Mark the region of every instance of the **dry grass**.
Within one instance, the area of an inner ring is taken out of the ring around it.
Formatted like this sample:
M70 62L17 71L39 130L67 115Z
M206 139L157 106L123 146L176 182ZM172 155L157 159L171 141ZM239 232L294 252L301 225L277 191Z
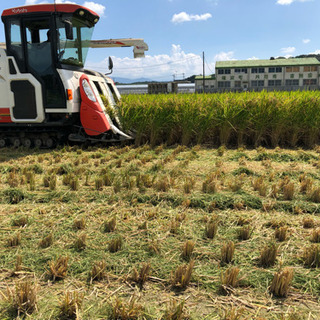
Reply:
M275 230L275 237L278 241L282 242L286 240L287 238L287 232L288 228L286 227L280 227Z
M248 226L244 226L238 230L238 236L239 240L248 240L251 236L253 232L253 228L251 226L247 225Z
M262 249L260 256L259 263L260 266L265 267L269 267L274 265L278 254L278 246L274 243L273 242L268 244Z
M202 185L202 192L210 194L213 194L217 192L217 183L216 179L214 175L211 175L206 178Z
M22 261L22 257L21 255L17 255L15 265L14 272L18 272L22 270L23 268Z
M210 239L212 239L216 236L218 227L218 221L211 219L210 219L206 226L205 232L205 236Z
M229 310L226 311L222 319L225 320L243 320L247 318L245 316L244 318L245 310L242 308L238 309L238 308L232 306ZM264 320L262 319L258 318L260 319L258 320Z
M320 249L319 245L313 245L310 247L305 248L302 256L302 260L305 266L309 267L310 268L316 268L320 267Z
M133 269L131 277L131 280L138 284L139 288L142 289L145 283L148 279L149 275L150 275L151 267L150 263L143 263L140 268L140 271L139 271L135 268Z
M241 270L237 267L232 266L225 270L225 272L222 272L221 275L221 286L220 290L224 293L228 293L233 290L232 289L236 287L238 283L238 276L240 271Z
M74 248L78 251L83 251L87 246L86 239L87 241L87 235L84 233L83 233L79 235L75 241L73 247L74 245Z
M171 272L171 284L174 288L181 289L185 289L189 284L191 280L192 273L194 265L194 259L187 264L188 265L185 264L178 266L174 272Z
M162 318L162 320L182 320L187 319L185 315L184 309L185 301L183 301L179 303L177 300L173 299L171 300L170 300Z
M112 239L109 243L108 248L109 252L114 253L119 251L120 250L121 250L123 243L122 237L120 236L117 237Z
M313 218L311 217L304 217L302 223L303 221L303 228L313 228L315 226L315 222Z
M314 228L312 231L310 241L314 243L320 243L320 228Z
M143 306L137 303L137 299L133 296L132 296L129 301L128 303L124 302L120 299L118 297L114 299L114 300L109 306L109 310L108 319L111 320L136 320L140 319L143 315L144 314L144 310Z
M28 217L26 216L20 216L15 218L14 218L12 222L12 225L16 227L25 227L28 223Z
M53 242L53 236L50 232L50 234L46 236L40 240L38 246L41 248L47 248L51 246Z
M319 206L308 198L311 188L302 186L302 181L312 177L314 189L320 175L313 165L319 155L311 150L234 149L225 151L219 159L215 149L185 148L173 156L174 148L164 147L156 151L148 146L139 148L131 147L127 148L111 147L107 149L94 146L82 149L80 157L75 147L66 146L62 149L29 151L26 156L22 151L6 149L0 154L0 256L2 263L0 275L3 288L13 287L14 281L34 276L39 285L37 310L29 317L36 320L58 318L58 298L62 299L66 291L86 292L83 307L78 313L80 319L112 319L110 302L117 298L122 301L119 313L131 320L129 299L134 291L144 309L136 319L164 319L166 313L168 318L185 319L217 319L232 306L245 308L243 318L274 320L282 314L288 319L290 309L299 312L302 318L316 318L320 310L316 300L318 287L318 269L320 265L320 253L317 243L310 243L312 231L320 226ZM266 294L279 258L280 264L297 269L287 301L278 303ZM261 176L268 191L265 197L253 189L251 180ZM168 177L170 188L166 191L156 192L153 183L163 176ZM78 176L80 186L78 191L71 191L70 184L62 185L62 178ZM283 187L291 181L295 186L294 200L284 200ZM57 183L55 191L43 186L42 179L46 176L56 175ZM87 236L85 251L75 250L75 241L84 231ZM216 192L203 192L202 184L206 177L215 182ZM13 168L18 168L13 176L19 184L16 190L10 189L7 180ZM110 177L109 185L103 184L103 191L96 191L95 178ZM41 164L43 172L29 175L29 167L38 165L38 157L43 157ZM0 319L12 319L4 303L0 300ZM276 248L260 253L268 241L274 241L281 249L281 256ZM190 194L183 186L187 177L192 177L196 183L190 189ZM120 236L122 240L121 250L112 249L111 242ZM20 245L12 241L8 247L7 239L20 233ZM277 198L271 198L269 191L272 184L278 187ZM228 253L227 248L219 250L233 240L236 249ZM12 223L18 217L28 217L28 224ZM230 181L241 179L241 191L231 185ZM60 255L70 257L66 264L55 262ZM232 265L241 270L236 278L234 271L225 272ZM166 306L175 297L180 301L166 311ZM35 191L30 190L29 181L33 175L35 180ZM114 193L113 182L119 180L120 192ZM143 270L143 262L150 264L151 274ZM224 292L219 290L222 285L220 276L228 289ZM16 192L21 202L11 203ZM115 166L117 159L122 159L120 169ZM299 181L300 172L305 172L306 176ZM196 258L193 268L187 263ZM245 167L239 167L240 158L245 163ZM245 280L240 282L241 275L245 275ZM83 230L82 216L86 222ZM220 293L231 293L228 297Z
M221 263L224 264L228 264L232 262L233 260L234 253L235 249L235 245L233 241L229 241L226 243L224 243L221 249Z
M100 281L106 278L106 268L107 264L106 264L105 260L103 260L94 263L90 272L89 273L89 278L90 282L95 281Z
M277 297L278 297L282 298L287 297L292 280L294 275L293 268L286 267L281 270L280 271L275 273L270 287L269 289L270 293Z
M309 199L311 199L309 200L316 203L320 203L320 187L313 187L311 188L310 188L307 194Z
M116 217L114 217L110 219L109 220L104 222L103 225L103 231L107 233L110 232L114 232L116 228Z
M294 198L295 190L295 186L293 182L290 182L286 183L283 187L283 192L284 200L292 200Z
M79 219L76 219L74 222L74 228L78 230L82 230L85 229L86 225L86 221L84 217L83 217Z
M54 280L52 281L60 280L64 279L67 275L68 269L68 262L69 258L67 257L60 256L57 260L53 261L50 261L48 264L49 270L48 268L47 272L49 279Z
M9 305L9 307L18 317L23 316L29 315L36 311L37 305L37 299L38 287L29 280L25 280L23 281L18 281L15 286L14 290L7 288L7 292L4 298Z
M7 239L7 246L10 247L15 247L20 245L21 243L21 234L22 233L18 232L17 233Z
M187 240L184 244L182 248L182 258L185 260L189 260L192 256L195 244L194 241L190 240Z
M63 297L61 300L59 307L60 310L59 319L80 319L80 310L81 310L84 297L84 294L76 291L72 292L69 291L65 292Z

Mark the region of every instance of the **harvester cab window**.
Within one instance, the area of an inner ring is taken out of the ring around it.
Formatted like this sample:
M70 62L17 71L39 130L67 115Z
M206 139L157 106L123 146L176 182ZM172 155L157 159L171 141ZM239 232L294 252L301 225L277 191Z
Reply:
M21 37L21 32L20 21L18 20L13 20L11 21L10 30L10 47L14 54L18 60L22 60L23 58L23 51Z
M26 21L26 35L27 43L28 61L28 65L39 74L46 74L51 73L52 65L52 58L51 39L50 26L50 22L48 18L44 20L30 21Z
M57 44L58 54L58 59L61 64L72 65L72 66L83 67L85 62L86 57L89 49L89 45L92 35L93 30L93 26L87 25L86 21L82 21L76 18L72 18L67 16L62 16L57 18L56 25L57 23L58 34L59 40ZM72 24L73 37L70 40L70 35L66 35L66 22Z

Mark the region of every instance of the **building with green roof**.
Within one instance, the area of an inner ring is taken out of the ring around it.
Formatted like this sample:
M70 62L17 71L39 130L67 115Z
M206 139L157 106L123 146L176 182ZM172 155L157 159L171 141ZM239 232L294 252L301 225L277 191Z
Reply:
M201 76L196 78L196 92L203 92L203 82L205 85L205 92L236 91L286 90L288 91L299 90L315 90L319 89L319 76L320 62L315 58L292 58L284 59L256 60L241 60L219 61L215 63L216 74L214 78L214 89L211 84L209 90L206 82L206 78L201 80Z

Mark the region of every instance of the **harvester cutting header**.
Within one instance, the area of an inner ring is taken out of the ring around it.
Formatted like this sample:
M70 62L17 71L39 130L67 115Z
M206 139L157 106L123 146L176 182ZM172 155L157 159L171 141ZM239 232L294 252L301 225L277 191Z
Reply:
M114 47L127 47L132 46L135 58L143 57L148 48L147 44L141 39L125 39L91 40L94 27L99 20L99 16L93 11L82 6L71 4L40 4L8 9L3 11L2 18L5 29L6 43L0 44L0 148L9 145L40 146L50 147L57 142L66 140L77 141L118 141L133 138L130 134L123 132L119 121L114 110L117 103L120 99L119 93L112 80L103 74L90 70L84 69L85 62L89 48ZM112 69L112 62L110 58L109 69Z

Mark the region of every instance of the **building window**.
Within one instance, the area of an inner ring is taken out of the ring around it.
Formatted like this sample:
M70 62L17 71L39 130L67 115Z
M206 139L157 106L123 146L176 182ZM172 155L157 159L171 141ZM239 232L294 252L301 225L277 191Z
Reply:
M281 73L282 71L282 67L271 67L268 69L269 73Z
M297 79L287 79L286 82L286 86L299 86L299 80Z
M253 80L255 81L251 81L251 86L254 87L264 87L264 80L259 80L257 81Z
M218 74L231 74L231 69L218 69Z
M271 87L276 87L281 86L281 80L269 80L268 82L268 86Z
M317 70L317 66L304 66L304 72L316 72Z
M241 88L241 81L235 81L235 88Z
M290 73L293 72L299 72L300 70L301 69L297 66L293 66L295 67L286 67L286 72Z
M263 68L251 68L251 73L264 73L265 71L265 69Z
M247 68L235 68L235 73L247 73Z
M303 85L306 86L313 85L317 85L317 80L315 79L304 79L303 81Z
M231 85L230 81L218 81L218 88L230 88L231 86Z

